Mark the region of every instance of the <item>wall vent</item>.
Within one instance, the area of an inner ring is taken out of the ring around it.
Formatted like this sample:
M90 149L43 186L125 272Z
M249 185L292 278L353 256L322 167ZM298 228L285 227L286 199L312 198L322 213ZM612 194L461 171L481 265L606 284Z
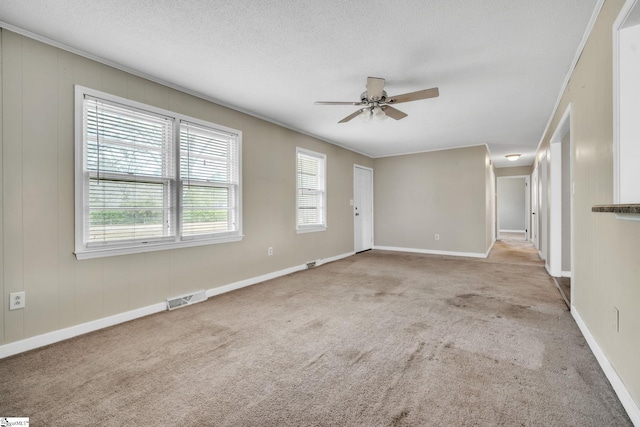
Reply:
M307 263L306 265L308 269L314 268L316 266L316 262L314 261Z
M167 310L171 310L206 300L207 298L206 294L204 290L201 290L194 293L184 295L170 298L167 299Z

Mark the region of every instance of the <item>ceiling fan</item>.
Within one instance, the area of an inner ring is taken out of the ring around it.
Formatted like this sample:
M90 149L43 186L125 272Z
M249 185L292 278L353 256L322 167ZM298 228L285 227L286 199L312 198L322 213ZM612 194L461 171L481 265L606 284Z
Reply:
M341 102L319 101L315 102L315 105L352 105L364 107L337 122L342 123L348 122L359 115L363 121L370 121L372 118L382 120L388 116L396 120L400 120L408 115L390 105L395 104L440 96L438 88L427 89L395 96L388 96L384 88L385 78L367 77L366 91L361 94L359 102Z

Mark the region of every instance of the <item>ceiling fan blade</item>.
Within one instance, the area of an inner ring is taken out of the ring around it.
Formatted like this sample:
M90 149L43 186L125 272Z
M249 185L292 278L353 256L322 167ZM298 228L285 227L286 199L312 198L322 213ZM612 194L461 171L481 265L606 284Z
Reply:
M349 121L361 114L361 110L357 110L357 111L344 118L337 123L344 123Z
M313 105L363 105L362 102L339 102L321 101L317 101L313 103L315 104Z
M383 95L383 91L384 87L385 79L381 78L369 77L367 79L367 98L371 101L377 101L381 99Z
M390 106L386 105L381 107L384 112L387 116L392 118L396 120L399 120L407 116L407 114Z
M439 95L439 91L437 87L435 88L427 89L418 91L395 96L389 97L385 102L389 104L393 104L431 98L438 97Z

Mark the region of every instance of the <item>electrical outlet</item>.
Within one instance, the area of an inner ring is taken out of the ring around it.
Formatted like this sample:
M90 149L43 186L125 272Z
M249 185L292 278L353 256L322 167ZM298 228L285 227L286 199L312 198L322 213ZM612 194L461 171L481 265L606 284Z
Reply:
M268 256L272 256L273 254L273 247L268 247Z
M25 307L26 305L26 300L25 293L23 290L22 292L18 292L10 293L10 305L9 309L12 310L21 309Z
M436 241L439 240L440 237L439 234L435 234L435 239Z
M615 332L619 332L619 310L615 307L613 307L612 315L613 314L612 320L613 324L612 325L614 328Z

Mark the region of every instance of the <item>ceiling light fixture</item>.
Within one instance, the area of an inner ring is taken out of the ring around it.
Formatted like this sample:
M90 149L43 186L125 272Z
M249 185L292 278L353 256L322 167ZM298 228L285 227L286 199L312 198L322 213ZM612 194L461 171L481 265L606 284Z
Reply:
M521 155L522 154L511 154L504 156L510 161L515 161L519 159Z
M378 121L386 120L387 116L383 109L376 103L366 108L362 109L360 115L360 119L364 122L370 122L372 118Z

